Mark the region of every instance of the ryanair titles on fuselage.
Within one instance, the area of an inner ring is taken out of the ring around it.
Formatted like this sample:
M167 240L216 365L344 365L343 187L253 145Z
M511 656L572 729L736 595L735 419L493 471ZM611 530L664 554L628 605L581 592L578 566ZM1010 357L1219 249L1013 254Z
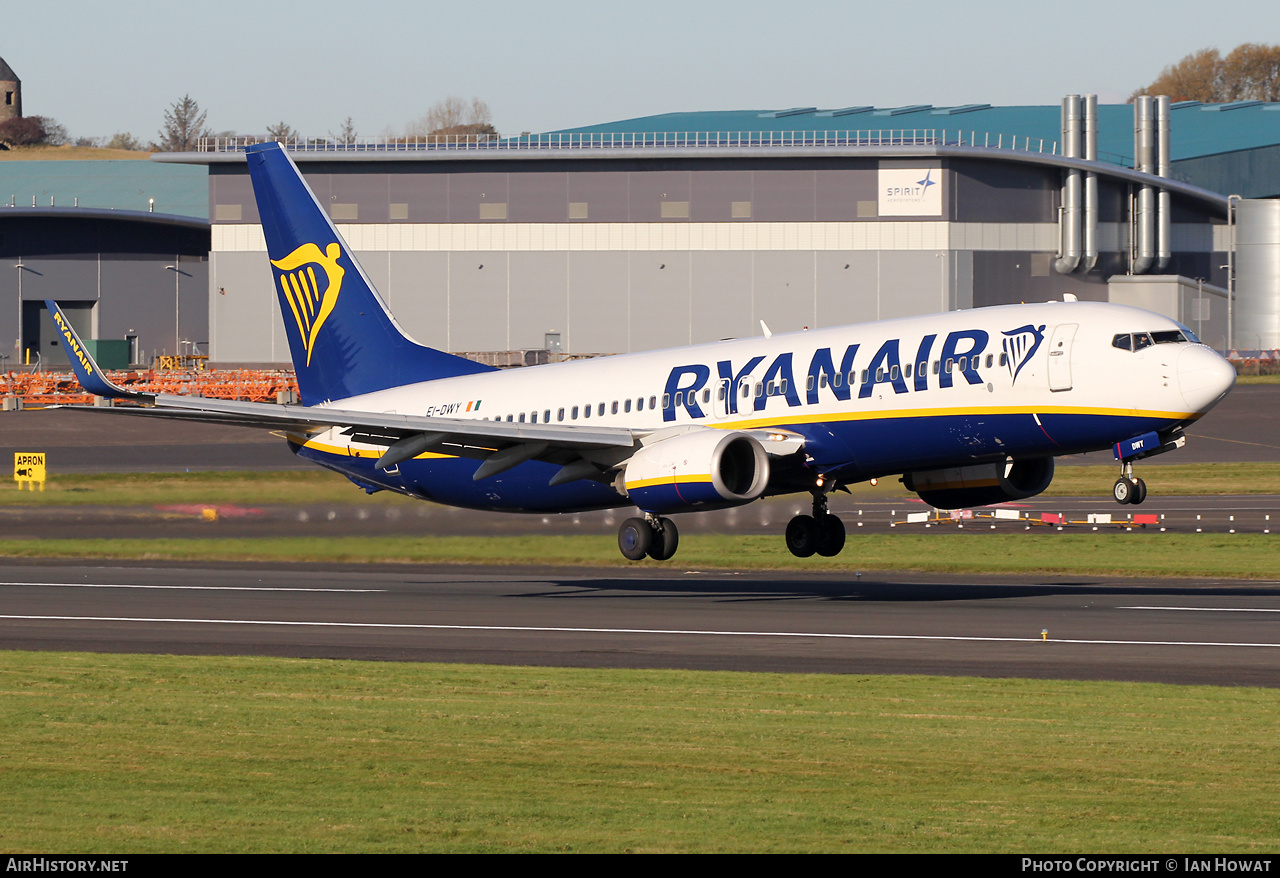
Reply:
M803 393L796 381L795 351L776 354L759 378L751 377L767 358L758 354L741 364L721 359L713 365L696 363L672 367L666 382L663 401L663 422L675 421L677 407L683 407L692 419L707 417L699 402L699 392L710 385L729 390L723 395L725 414L739 414L749 406L754 412L764 411L771 395L784 398L789 407L818 404L820 390L825 390L841 401L851 400L855 391L859 399L871 398L878 384L888 384L895 394L926 391L929 387L952 388L960 378L969 385L982 384L981 359L990 342L990 333L979 328L949 332L938 346L938 334L924 335L906 364L915 368L903 369L902 339L886 339L867 360L859 357L861 343L848 344L836 359L838 348L822 347L814 351L804 372ZM1000 366L1007 369L1012 381L1042 345L1045 326L1026 325L1003 333ZM744 382L751 383L746 395L741 392Z

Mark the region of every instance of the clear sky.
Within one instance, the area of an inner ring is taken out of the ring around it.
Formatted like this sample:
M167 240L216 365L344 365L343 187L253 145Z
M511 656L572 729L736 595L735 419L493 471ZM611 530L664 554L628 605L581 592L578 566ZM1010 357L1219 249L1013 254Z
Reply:
M1272 0L1166 0L1162 2L991 0L973 3L920 0L909 4L790 0L644 0L632 4L579 0L492 0L488 3L427 0L316 1L282 4L228 0L200 4L153 0L95 2L5 0L0 31L0 54L22 79L25 114L55 117L75 137L130 132L145 142L156 138L166 108L187 93L201 103L212 129L252 135L281 120L308 136L336 132L348 115L362 137L399 130L447 95L486 100L501 134L543 131L666 112L820 106L989 103L997 105L1055 104L1067 93L1097 93L1102 103L1118 103L1156 77L1162 68L1203 47L1228 51L1243 42L1280 43L1280 4Z

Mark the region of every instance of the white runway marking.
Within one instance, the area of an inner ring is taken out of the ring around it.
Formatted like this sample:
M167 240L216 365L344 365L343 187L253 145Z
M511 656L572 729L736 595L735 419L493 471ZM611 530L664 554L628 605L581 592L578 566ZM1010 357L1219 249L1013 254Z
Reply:
M1192 646L1215 647L1280 648L1280 643L1249 642L1150 641L1055 639L1043 641L1038 637L1019 638L970 636L865 634L806 632L726 631L707 630L564 627L457 625L414 623L336 622L312 621L119 617L40 615L0 615L0 619L39 621L108 622L164 624L188 624L346 628L554 633L630 634L726 637L803 638L863 640L939 641L1147 646Z
M385 589L291 587L243 586L202 586L168 585L118 584L34 582L0 582L0 586L22 586L68 588L152 589L169 590L249 591L320 592L351 593L384 593Z
M1144 610L1162 610L1196 612L1230 612L1253 613L1280 613L1280 608L1224 608L1202 607L1158 606L1122 606L1117 609Z

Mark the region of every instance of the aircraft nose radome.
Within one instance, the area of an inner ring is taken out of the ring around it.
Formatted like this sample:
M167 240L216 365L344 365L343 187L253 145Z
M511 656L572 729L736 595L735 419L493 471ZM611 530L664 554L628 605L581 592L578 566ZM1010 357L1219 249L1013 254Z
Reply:
M1207 347L1193 346L1182 351L1177 362L1179 388L1187 405L1194 411L1205 412L1219 401L1232 387L1236 378L1235 369L1226 359Z

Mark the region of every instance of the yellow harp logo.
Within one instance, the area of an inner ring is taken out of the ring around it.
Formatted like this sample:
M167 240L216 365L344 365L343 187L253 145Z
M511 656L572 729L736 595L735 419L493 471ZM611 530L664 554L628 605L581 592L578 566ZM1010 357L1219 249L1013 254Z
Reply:
M308 367L319 330L336 305L345 270L337 264L341 251L337 243L328 244L323 254L315 243L301 245L287 256L271 263L280 271L278 278L283 293L290 306L306 351ZM325 276L322 282L317 281L317 266Z

